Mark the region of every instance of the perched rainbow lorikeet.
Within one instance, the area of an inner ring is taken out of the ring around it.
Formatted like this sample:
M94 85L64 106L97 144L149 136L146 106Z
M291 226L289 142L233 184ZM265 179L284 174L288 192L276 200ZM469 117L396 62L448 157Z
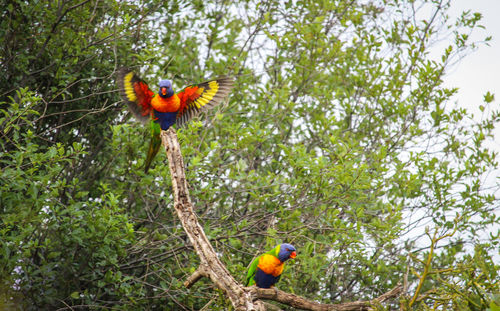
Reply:
M139 120L145 124L149 122L151 126L151 140L145 164L145 172L147 172L153 159L157 153L161 144L160 134L162 130L166 130L175 123L181 127L200 112L214 107L220 103L229 93L233 86L234 80L230 77L222 77L198 84L192 85L185 88L180 92L176 94L173 89L171 80L161 80L159 83L159 90L157 94L150 90L147 84L133 72L127 68L121 68L117 74L117 82L122 99L127 102L129 109L135 116Z
M269 288L279 281L284 268L284 264L288 259L296 257L296 249L290 244L285 243L277 246L273 249L265 253L254 259L248 271L245 286L256 285L261 288Z

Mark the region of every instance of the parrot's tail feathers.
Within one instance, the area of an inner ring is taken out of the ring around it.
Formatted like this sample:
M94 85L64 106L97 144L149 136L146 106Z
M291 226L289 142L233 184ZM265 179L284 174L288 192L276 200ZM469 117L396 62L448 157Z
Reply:
M154 146L150 145L145 164L145 167L144 172L147 173L151 165L154 158L158 152L159 150L159 145L156 147L152 147Z
M145 173L147 173L151 165L154 158L158 152L161 145L161 141L159 133L159 125L158 127L158 134L153 133L150 144L148 150L147 157L145 163Z

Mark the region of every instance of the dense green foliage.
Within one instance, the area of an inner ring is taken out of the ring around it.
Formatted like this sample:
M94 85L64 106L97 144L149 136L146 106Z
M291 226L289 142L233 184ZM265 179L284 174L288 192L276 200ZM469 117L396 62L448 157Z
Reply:
M392 302L404 309L494 310L499 303L498 222L497 181L485 178L498 168L496 153L486 147L500 114L487 108L494 96L488 93L481 108L486 113L479 121L451 101L458 90L443 87L443 78L451 64L475 47L467 35L480 25L480 15L465 12L456 22L447 19L447 1L353 1L341 0L319 1L35 1L1 1L0 32L0 307L31 310L111 309L116 310L199 309L211 301L211 308L229 308L227 299L205 279L187 291L181 284L199 263L172 209L171 183L165 156L160 153L148 174L143 173L148 130L130 119L115 90L115 70L124 64L136 69L153 87L159 78L172 77L177 88L223 74L235 75L238 82L228 102L179 132L193 204L208 237L232 274L242 283L251 258L283 241L297 246L298 256L286 269L278 288L329 304L375 297L404 282L407 291L400 301ZM430 53L433 42L444 36L447 43L439 58Z

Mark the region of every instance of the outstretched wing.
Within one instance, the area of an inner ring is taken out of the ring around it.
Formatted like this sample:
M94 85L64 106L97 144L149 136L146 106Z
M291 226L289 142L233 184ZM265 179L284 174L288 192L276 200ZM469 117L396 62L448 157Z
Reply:
M133 72L127 68L120 68L117 73L117 83L120 94L124 101L127 102L129 109L140 122L147 123L150 119L150 114L152 110L151 101L154 93L149 89L148 85Z
M233 86L235 80L231 77L223 77L187 87L182 91L177 94L180 100L180 108L177 117L176 123L178 126L182 126L195 116L202 111L210 109L219 104L229 93Z

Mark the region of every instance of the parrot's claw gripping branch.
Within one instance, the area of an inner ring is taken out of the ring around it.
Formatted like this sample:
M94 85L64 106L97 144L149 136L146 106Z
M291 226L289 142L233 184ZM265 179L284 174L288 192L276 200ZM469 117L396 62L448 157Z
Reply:
M359 301L340 304L321 304L274 288L266 289L253 286L245 287L234 279L227 269L218 258L196 216L190 199L181 151L175 130L172 127L165 131L161 130L161 139L166 151L171 175L174 200L174 206L181 223L189 238L193 247L200 259L200 264L197 270L185 281L184 285L189 288L203 277L207 277L226 294L236 311L263 311L267 309L266 305L261 299L273 300L297 308L307 310L369 310L373 305L400 296L403 287L399 285L392 290L370 301Z

